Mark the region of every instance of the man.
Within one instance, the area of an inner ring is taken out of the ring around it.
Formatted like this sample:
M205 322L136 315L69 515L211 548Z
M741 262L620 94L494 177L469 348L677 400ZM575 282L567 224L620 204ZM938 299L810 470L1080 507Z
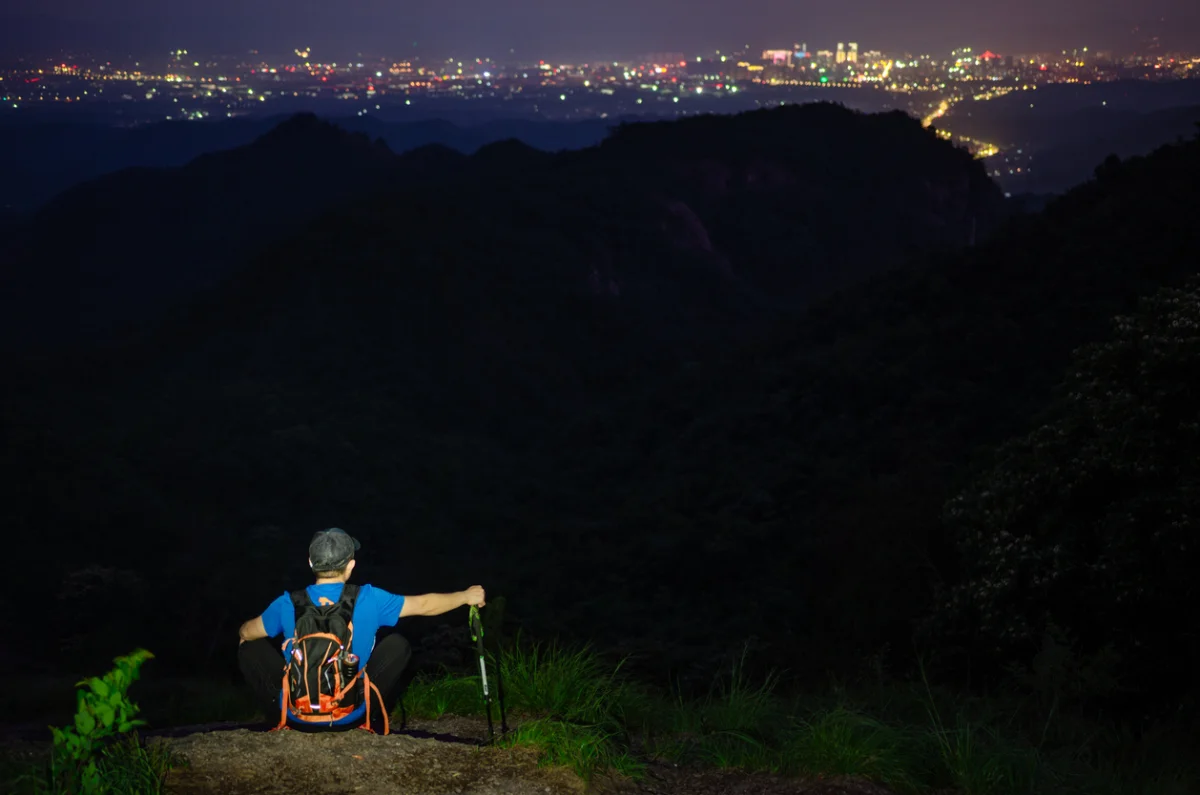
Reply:
M485 591L480 585L455 593L434 593L403 597L365 583L360 589L353 610L353 638L350 651L357 656L389 714L401 695L399 683L411 656L411 646L400 634L390 634L375 644L378 628L395 626L399 618L414 616L436 616L465 605L480 607L485 605ZM284 658L280 643L268 639L284 636L288 655L296 623L295 605L290 593L284 593L270 604L263 614L247 621L240 627L238 655L240 669L269 719L280 714ZM305 589L314 605L336 605L355 566L355 554L362 545L340 528L331 528L314 534L309 547L309 565L315 576L315 583ZM352 713L325 726L334 729L349 729L363 724L366 707L365 699ZM378 732L385 724L378 714L378 702L373 702L371 728ZM303 725L288 710L289 725L299 728Z

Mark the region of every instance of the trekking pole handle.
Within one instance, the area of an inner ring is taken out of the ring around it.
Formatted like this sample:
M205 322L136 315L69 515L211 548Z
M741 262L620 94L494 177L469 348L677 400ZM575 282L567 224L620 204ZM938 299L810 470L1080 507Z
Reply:
M484 632L481 618L478 607L472 605L469 610L469 624L471 631L471 637L472 641L477 643L482 639Z

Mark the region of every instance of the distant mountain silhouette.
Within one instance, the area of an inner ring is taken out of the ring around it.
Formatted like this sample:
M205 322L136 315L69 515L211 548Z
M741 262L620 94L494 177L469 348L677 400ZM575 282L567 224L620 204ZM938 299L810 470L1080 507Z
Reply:
M1036 92L1018 91L986 101L959 103L938 124L948 131L996 144L1011 153L1021 150L1021 173L1007 174L1009 166L1002 168L996 180L1010 193L1060 193L1091 178L1096 167L1112 153L1122 158L1148 154L1156 147L1191 137L1200 118L1200 80L1155 81L1125 81L1084 84L1055 84L1039 87Z
M986 101L964 102L955 105L939 124L948 130L1007 147L1029 147L1044 150L1098 134L1109 134L1138 116L1200 105L1200 80L1147 81L1128 80L1085 84L1052 84L1041 86L1035 91L1015 91ZM1157 143L1171 142L1169 138Z
M479 149L472 158L473 165L481 169L520 172L544 167L550 160L552 156L515 138L507 139L487 144Z
M20 118L5 117L0 125L0 208L7 204L25 212L38 208L59 193L83 181L131 167L178 167L205 153L224 150L248 144L287 119L288 115L254 119L241 118L197 121L162 121L130 127L115 127L110 120L23 123ZM362 132L374 139L383 139L396 154L436 143L468 155L489 142L513 138L547 151L584 148L600 142L617 119L574 122L553 122L526 120L496 120L464 125L441 121L386 123L369 116L328 119L349 132Z
M259 263L239 284L261 272L272 304L287 300L298 272L344 276L347 259L369 268L390 250L395 258L383 272L442 295L448 283L426 283L426 267L441 275L459 268L456 299L500 278L541 285L550 303L569 295L622 296L619 305L662 318L655 327L678 339L709 338L747 312L788 313L822 292L898 263L902 256L932 247L956 247L984 237L1004 214L1002 198L977 161L923 130L903 112L868 116L830 105L815 105L671 123L622 125L599 147L551 155L514 140L490 144L466 159L445 148L425 147L396 157L383 143L301 114L245 146L203 156L176 170L131 169L72 188L36 214L11 277L9 333L40 341L94 340L170 313L198 291L214 287L252 259ZM274 242L303 228L310 231L280 249ZM865 223L873 230L868 237L851 233ZM477 300L498 300L494 286Z
M180 169L129 169L73 187L35 214L24 234L18 237L17 263L5 275L9 285L8 300L18 303L9 309L9 326L17 330L28 324L46 334L62 331L67 337L109 332L118 324L167 310L167 302L219 283L249 252L314 218L325 209L378 189L403 176L403 164L382 144L370 141L365 135L349 133L304 114L279 125L254 143L220 153L203 155Z
M1126 113L1108 114L1097 110L1081 111L1069 120L1069 124L1075 131L1071 141L1037 149L1032 172L1016 183L1024 190L1042 193L1061 192L1092 177L1096 168L1109 156L1126 158L1148 154L1158 147L1191 137L1200 123L1200 104L1188 107L1167 109L1144 114Z

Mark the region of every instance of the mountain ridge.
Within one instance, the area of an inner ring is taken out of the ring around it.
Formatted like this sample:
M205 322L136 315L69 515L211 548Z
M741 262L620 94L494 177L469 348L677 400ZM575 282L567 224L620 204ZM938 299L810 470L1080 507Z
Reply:
M9 120L0 125L0 183L8 188L0 197L0 206L7 204L22 212L31 212L75 184L132 166L178 167L205 153L219 151L251 143L297 114L284 113L259 119L240 118L193 121L161 121L125 128L97 122L42 122L26 125ZM549 152L597 144L617 120L558 122L517 119L497 119L468 125L437 119L389 123L370 117L322 116L347 131L365 133L373 139L382 138L398 153L438 143L469 155L488 142L516 137Z
M834 106L816 105L684 120L667 126L623 125L602 146L551 155L514 141L494 143L467 157L428 147L397 155L362 133L349 133L310 115L298 116L248 146L203 156L178 169L124 172L77 187L35 216L24 262L11 270L33 278L20 302L25 325L38 322L28 311L90 279L98 285L75 296L80 332L99 337L117 321L136 325L139 305L152 305L161 319L170 301L180 301L229 277L258 251L338 207L343 228L373 234L354 220L354 212L387 206L388 225L405 229L407 249L434 247L450 256L453 221L426 208L471 203L482 210L471 235L492 235L498 244L524 225L543 230L549 217L569 259L585 261L575 284L582 289L597 279L612 293L618 252L634 246L642 260L624 279L646 277L669 261L692 256L746 283L741 289L769 296L777 311L877 266L872 260L894 243L914 251L931 246L962 246L994 226L1005 213L1002 197L975 160L922 130L916 121L900 113L869 116ZM775 254L782 237L819 256L849 223L819 193L831 190L871 210L880 233L871 240L852 240L834 264L795 268ZM865 160L849 180L829 168L827 151ZM888 143L912 152L902 165L879 171L874 165L887 160ZM143 219L145 239L131 238L121 221L131 215ZM42 319L42 335L65 329L56 318ZM888 188L908 195L899 207L881 194ZM687 204L692 218L681 222L678 203ZM827 150L813 151L789 141L790 137ZM508 216L507 229L487 216ZM168 268L162 262L166 248L174 249ZM59 263L59 271L46 272L43 262ZM529 246L531 240L519 237L508 245ZM664 230L675 243L662 250ZM668 281L650 277L661 289Z

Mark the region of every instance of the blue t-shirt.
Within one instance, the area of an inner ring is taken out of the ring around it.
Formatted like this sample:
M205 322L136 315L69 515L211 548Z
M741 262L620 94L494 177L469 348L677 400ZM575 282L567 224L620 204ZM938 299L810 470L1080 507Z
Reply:
M365 668L374 647L376 634L381 627L392 627L396 625L406 598L365 583L360 588L352 616L353 628L351 652L359 657L360 669ZM268 637L284 637L288 639L284 652L285 657L291 653L291 640L295 630L295 609L288 591L271 603L261 616ZM315 604L336 603L340 597L344 586L340 583L324 583L306 586L307 593ZM365 712L365 702L350 714L333 723L337 725L361 721Z

